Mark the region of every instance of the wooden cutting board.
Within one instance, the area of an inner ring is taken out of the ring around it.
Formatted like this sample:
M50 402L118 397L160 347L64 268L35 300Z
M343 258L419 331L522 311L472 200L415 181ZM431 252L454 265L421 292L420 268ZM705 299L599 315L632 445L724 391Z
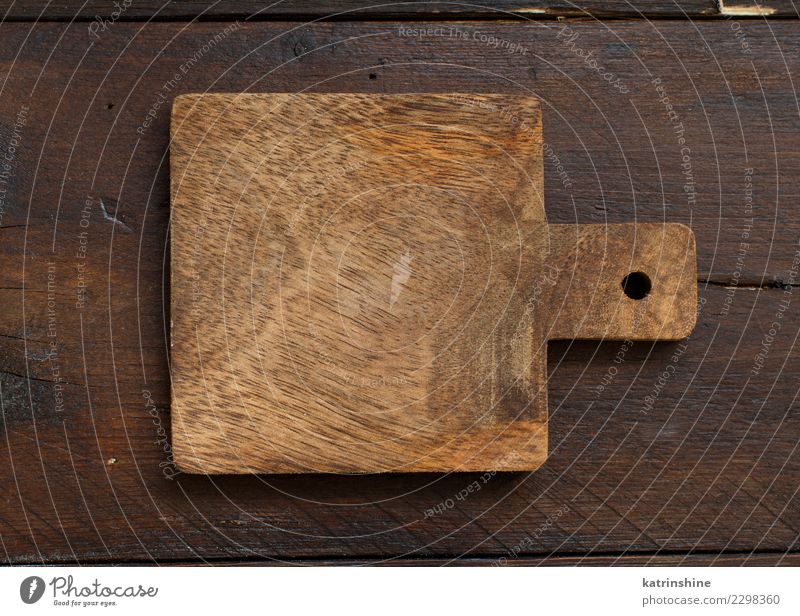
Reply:
M174 102L171 130L171 314L172 436L175 459L182 471L202 473L264 473L534 470L547 459L547 340L567 338L673 340L688 336L696 319L696 259L693 233L681 224L547 225L544 206L542 118L538 100L527 96L456 94L375 95L369 94L182 95Z

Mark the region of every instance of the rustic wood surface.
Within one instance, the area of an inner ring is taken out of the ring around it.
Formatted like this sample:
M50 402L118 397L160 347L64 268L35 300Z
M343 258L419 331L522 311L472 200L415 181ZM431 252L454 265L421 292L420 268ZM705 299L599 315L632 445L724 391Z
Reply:
M443 94L206 94L181 96L173 102L171 121L171 388L172 446L178 468L186 473L224 473L534 471L547 459L547 388L546 347L548 339L678 340L692 333L697 303L695 244L690 228L677 224L547 225L544 202L542 125L539 101L531 96Z
M357 19L384 19L413 17L475 19L536 19L563 16L590 17L594 16L617 17L706 17L720 14L720 6L713 0L620 0L616 1L586 0L575 2L568 0L486 0L479 2L408 0L393 2L373 2L362 0L141 0L113 0L0 0L0 10L7 20L81 20L110 19L116 12L118 20L224 19L239 18L252 20L291 19L303 20L326 19L350 20ZM787 4L792 0L770 0L766 2L782 2Z
M436 32L419 23L114 23L94 37L85 23L0 24L0 132L6 160L2 172L0 363L3 444L0 462L2 555L8 563L293 560L486 557L527 558L679 558L722 553L728 562L776 562L788 551L796 561L800 475L796 290L800 184L799 117L795 86L800 62L800 30L794 20L738 19L713 21L460 23ZM176 94L207 91L300 92L481 92L533 95L542 100L545 148L545 199L550 223L684 222L697 236L699 326L686 343L556 342L549 346L550 446L548 462L534 474L459 475L216 477L177 475L169 450L168 267L169 180L167 154L170 103ZM607 81L584 57L591 50L611 79Z
M642 555L610 556L566 556L533 558L529 557L510 558L501 556L493 557L471 557L455 559L394 559L382 561L336 560L295 560L285 563L275 563L284 566L374 566L467 566L496 567L517 566L521 567L538 566L681 566L700 567L765 566L800 566L800 557L794 553L768 554L758 553L754 554L665 555L653 556ZM263 566L263 561L237 561L233 560L213 565L236 566ZM186 566L193 566L197 563L191 562Z

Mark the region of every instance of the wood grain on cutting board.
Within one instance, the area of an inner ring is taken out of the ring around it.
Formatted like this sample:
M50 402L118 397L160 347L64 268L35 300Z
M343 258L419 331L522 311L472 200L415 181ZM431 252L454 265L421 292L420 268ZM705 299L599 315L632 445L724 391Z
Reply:
M679 339L692 331L696 301L694 238L683 225L547 225L544 214L541 112L533 96L455 94L411 95L188 95L175 100L172 119L172 334L173 446L179 467L192 472L235 473L535 470L547 457L546 341L551 338ZM626 297L621 282L630 271L646 271L654 287L644 302Z

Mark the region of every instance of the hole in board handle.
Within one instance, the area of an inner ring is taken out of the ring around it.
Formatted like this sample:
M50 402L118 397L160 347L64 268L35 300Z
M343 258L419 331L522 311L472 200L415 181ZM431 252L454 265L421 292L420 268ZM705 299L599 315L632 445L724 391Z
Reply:
M652 288L652 283L649 277L643 272L636 271L628 274L622 280L621 286L626 296L635 300L642 300L649 294Z

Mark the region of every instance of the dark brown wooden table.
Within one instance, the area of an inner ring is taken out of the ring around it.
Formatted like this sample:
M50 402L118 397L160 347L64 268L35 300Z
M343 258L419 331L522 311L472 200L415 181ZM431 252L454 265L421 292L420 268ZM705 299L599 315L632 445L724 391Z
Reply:
M797 338L800 333L800 24L791 1L677 2L641 0L620 3L497 0L480 4L417 2L368 6L355 0L299 2L141 2L2 0L0 32L0 403L0 555L5 563L358 563L367 562L505 564L800 564L800 424ZM550 345L550 459L536 474L204 477L178 474L170 459L168 332L168 134L170 102L178 93L203 92L499 92L533 94L542 100L546 149L546 203L550 223L592 223L666 220L690 224L697 236L701 312L695 333L685 343L555 343Z

